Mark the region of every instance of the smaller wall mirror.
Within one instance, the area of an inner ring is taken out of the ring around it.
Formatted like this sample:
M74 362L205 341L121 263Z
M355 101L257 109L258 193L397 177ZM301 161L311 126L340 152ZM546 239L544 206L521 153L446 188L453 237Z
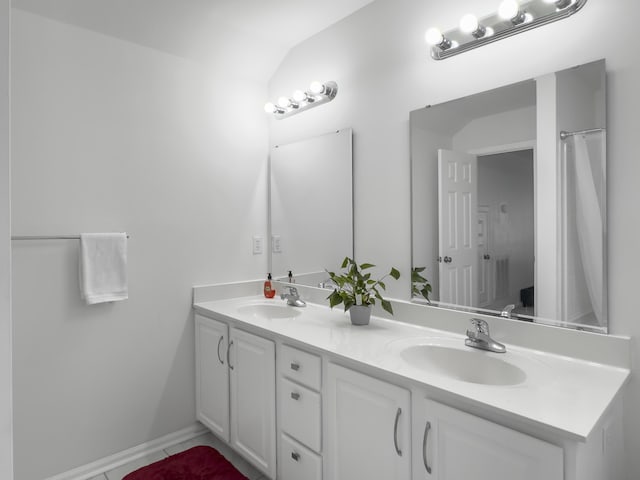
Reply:
M430 292L424 288L424 280L415 277L412 300L450 308L459 308L524 320L607 333L606 220L606 140L605 61L601 60L453 101L411 112L412 224L412 262L414 271L429 282Z
M270 269L275 278L286 279L288 271L292 271L298 282L315 286L327 279L326 269L333 270L338 268L344 257L353 253L352 129L344 129L293 143L275 146L270 153Z

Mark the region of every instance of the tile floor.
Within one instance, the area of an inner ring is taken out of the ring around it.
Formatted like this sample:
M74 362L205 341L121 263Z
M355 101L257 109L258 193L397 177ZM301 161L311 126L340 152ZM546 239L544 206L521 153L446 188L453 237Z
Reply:
M184 442L182 442L149 455L142 458L109 471L92 478L89 480L120 480L129 473L139 468L172 455L188 449L194 446L205 445L213 447L217 450L239 470L243 474L250 480L267 480L267 477L257 470L228 446L211 434L207 433Z

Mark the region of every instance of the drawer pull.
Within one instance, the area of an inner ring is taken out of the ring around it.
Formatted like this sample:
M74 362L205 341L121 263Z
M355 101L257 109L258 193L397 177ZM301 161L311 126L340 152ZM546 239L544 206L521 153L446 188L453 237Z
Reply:
M402 408L398 408L397 411L395 419L394 428L394 445L396 452L398 456L402 456L402 452L399 447L398 444L398 437L397 439L398 431L398 426L400 417L402 412Z
M231 365L230 356L231 352L231 348L233 345L233 340L231 340L228 347L227 352L227 363L230 369L232 370L235 368Z
M298 371L300 369L300 365L297 363L291 363L290 366L291 369L295 371Z
M220 353L220 348L221 344L224 339L224 335L222 335L219 340L217 349L217 353L218 359L221 364L224 364L224 360L221 358Z
M298 462L300 458L300 454L296 453L297 452L293 452L291 453L291 457L294 461Z
M431 474L432 472L431 466L429 465L427 457L427 449L429 433L431 428L431 423L427 420L424 432L422 452L423 456L423 462L426 470L428 474Z
M299 400L300 396L300 393L295 392L291 392L291 398L295 400Z

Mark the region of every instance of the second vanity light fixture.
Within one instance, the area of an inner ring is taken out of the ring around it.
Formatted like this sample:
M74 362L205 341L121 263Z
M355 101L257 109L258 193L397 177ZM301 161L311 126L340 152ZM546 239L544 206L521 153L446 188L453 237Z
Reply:
M425 39L431 47L431 56L437 61L519 33L568 17L583 7L587 0L503 0L499 5L497 13L481 19L470 13L461 18L458 29L450 30L443 34L438 28L430 28L425 35Z
M331 101L336 97L338 89L337 84L331 80L323 83L314 80L307 91L298 90L293 93L292 97L280 97L276 104L268 101L264 107L266 113L273 114L276 119L281 119L301 112L314 107Z

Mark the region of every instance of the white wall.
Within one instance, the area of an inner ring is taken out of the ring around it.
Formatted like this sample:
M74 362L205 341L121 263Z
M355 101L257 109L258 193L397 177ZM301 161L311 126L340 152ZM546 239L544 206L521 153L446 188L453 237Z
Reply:
M534 142L536 137L536 105L520 108L493 115L477 118L471 121L453 136L453 149L459 151L481 151L485 149L526 142Z
M337 98L329 104L278 122L272 121L270 141L275 144L311 136L333 128L348 126L354 130L355 212L355 252L360 261L372 261L384 269L393 264L404 274L400 281L388 284L391 295L407 298L409 290L410 244L409 111L430 104L435 104L605 57L608 69L609 157L609 228L610 328L616 334L640 335L640 324L637 320L637 273L640 269L640 254L636 246L640 228L635 210L640 198L636 183L640 175L636 141L639 122L636 113L640 107L640 64L637 57L634 16L621 13L635 10L635 2L628 0L609 2L590 1L579 13L565 20L438 62L431 60L423 39L424 31L433 24L446 29L455 26L461 16L473 9L480 17L496 9L495 0L454 0L445 4L416 0L380 0L317 35L292 50L270 81L270 99L307 85L312 79L335 80L340 88ZM636 408L640 401L640 385L636 366L626 394L625 441L627 474L631 480L640 471L640 416ZM634 355L640 354L640 345L634 339ZM601 39L614 39L615 48Z
M40 479L74 468L191 425L195 421L194 350L191 304L191 285L260 277L266 274L266 255L252 255L251 240L253 233L266 235L266 171L268 151L267 124L262 106L267 95L266 80L235 77L233 64L219 64L210 69L188 60L17 10L13 10L13 48L13 234L74 234L87 231L127 231L129 235L129 300L112 304L86 306L80 300L77 278L77 241L13 242L14 361L14 435L16 480Z
M10 19L10 0L1 0L0 5L0 273L0 407L0 478L13 479L12 436L12 351L10 284L11 277L10 232L10 108L9 97Z

